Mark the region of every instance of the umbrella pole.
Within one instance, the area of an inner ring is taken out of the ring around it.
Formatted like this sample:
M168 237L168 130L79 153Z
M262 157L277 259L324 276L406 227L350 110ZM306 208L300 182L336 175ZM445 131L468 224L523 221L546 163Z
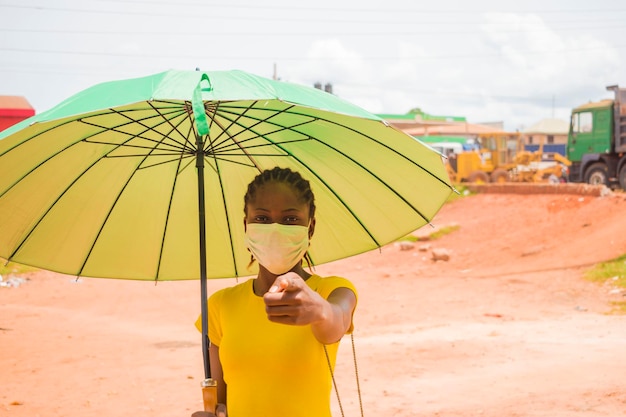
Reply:
M203 140L201 135L197 135L196 140L197 147L196 152L196 160L198 191L199 217L199 237L200 259L201 308L202 343L205 377L202 383L202 392L203 396L204 410L214 413L217 402L217 382L211 378L209 351L210 342L208 336L207 276L206 265L206 235L205 212L204 175L204 165Z

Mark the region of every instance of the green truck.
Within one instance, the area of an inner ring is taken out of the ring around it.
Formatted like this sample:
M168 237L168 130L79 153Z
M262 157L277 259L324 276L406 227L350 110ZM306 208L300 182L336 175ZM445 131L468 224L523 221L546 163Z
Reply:
M610 91L614 91L614 98L588 103L577 107L572 110L567 150L567 157L572 163L569 174L569 182L583 182L591 184L603 184L613 188L619 187L626 190L626 88L620 88L615 85L606 87Z

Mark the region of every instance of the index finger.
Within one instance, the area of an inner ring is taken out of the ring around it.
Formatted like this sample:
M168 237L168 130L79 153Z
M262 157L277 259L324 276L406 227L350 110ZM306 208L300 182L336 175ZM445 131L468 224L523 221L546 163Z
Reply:
M296 283L296 279L300 277L296 276L292 276L296 274L290 273L283 275L277 277L272 285L268 291L268 292L272 293L289 291L290 290L297 289L298 287Z

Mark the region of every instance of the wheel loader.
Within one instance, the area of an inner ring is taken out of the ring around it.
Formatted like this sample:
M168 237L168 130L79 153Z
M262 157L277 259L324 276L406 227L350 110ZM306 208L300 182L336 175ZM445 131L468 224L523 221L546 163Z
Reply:
M543 145L535 152L525 151L519 133L499 133L480 134L477 139L479 147L474 150L448 155L446 165L451 181L455 183L466 182L474 183L533 182L560 182L566 180L567 174L567 167L572 164L568 159L557 153L543 153Z

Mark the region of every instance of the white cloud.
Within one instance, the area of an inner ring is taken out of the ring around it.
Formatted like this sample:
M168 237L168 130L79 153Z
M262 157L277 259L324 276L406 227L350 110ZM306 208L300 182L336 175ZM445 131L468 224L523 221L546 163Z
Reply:
M25 95L40 112L83 88L102 81L150 74L171 68L215 70L238 68L271 77L273 62L278 64L278 77L305 85L332 83L336 94L375 113L404 113L416 106L431 114L465 116L471 121L504 121L509 128L527 126L553 114L567 116L570 108L588 100L606 97L605 86L626 81L625 64L620 42L624 28L615 25L625 16L613 3L601 0L592 6L579 0L529 0L523 4L490 0L463 1L445 0L425 7L407 0L390 0L382 6L348 0L340 4L326 0L308 6L270 3L249 8L235 2L219 6L201 5L182 8L165 3L144 12L123 2L89 6L103 13L71 12L88 8L69 1L61 11L50 5L1 8L6 14L7 28L18 28L0 41L0 88L3 94Z
M301 62L287 67L287 72L295 78L289 81L297 81L309 84L316 81L323 82L339 82L347 80L353 80L357 82L368 82L370 78L365 66L357 52L346 47L342 42L337 39L321 39L313 42L309 48L305 51L305 57Z

